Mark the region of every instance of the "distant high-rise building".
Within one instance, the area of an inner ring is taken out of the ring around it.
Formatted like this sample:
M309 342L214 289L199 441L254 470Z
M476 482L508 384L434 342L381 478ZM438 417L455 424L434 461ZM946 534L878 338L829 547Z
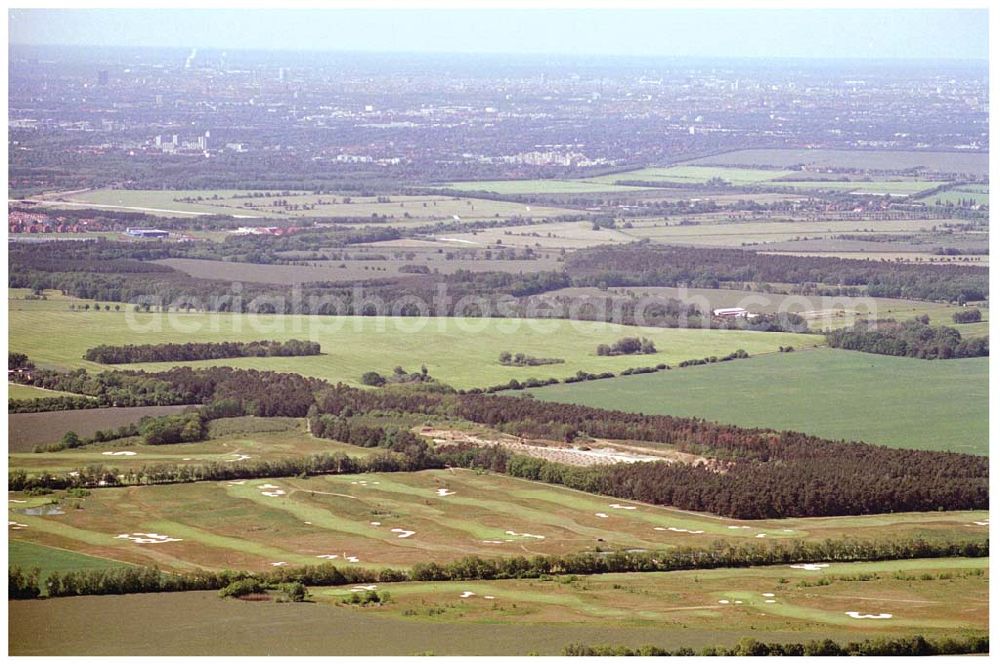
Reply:
M287 69L283 67L279 69L279 81L282 82L286 82L287 80Z
M108 84L109 80L109 72L106 70L99 70L98 73L98 84L103 86Z
M156 95L155 100L155 102L156 106L161 107L163 104L163 96L161 95Z

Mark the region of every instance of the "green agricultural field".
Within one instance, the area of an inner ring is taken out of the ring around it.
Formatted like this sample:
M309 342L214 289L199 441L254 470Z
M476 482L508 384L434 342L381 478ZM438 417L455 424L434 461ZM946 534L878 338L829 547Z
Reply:
M140 211L163 217L185 217L222 214L250 220L272 218L290 219L320 217L357 217L386 216L404 222L419 220L423 223L434 220L453 221L456 216L461 219L476 220L522 216L542 218L578 213L573 210L539 206L526 206L519 203L441 196L389 196L388 200L350 195L336 194L317 195L307 192L265 192L269 197L248 198L245 191L223 190L188 190L184 191L100 189L44 201L47 206L88 207ZM286 201L297 209L274 204L279 201Z
M8 385L8 399L27 400L46 398L68 396L77 396L70 393L55 390L51 390L29 386L10 383Z
M458 191L487 191L499 194L519 195L524 194L596 194L616 192L620 193L642 191L650 187L625 186L586 180L541 180L510 180L453 182L443 186Z
M820 349L627 377L530 390L535 398L637 412L697 417L744 426L796 430L828 438L857 440L894 447L953 451L986 455L988 451L988 358L931 361L829 349Z
M639 548L654 549L683 545L706 546L721 540L735 543L802 538L817 540L850 536L866 539L921 537L935 541L983 537L988 512L938 512L849 517L741 521L604 497L506 476L454 469L411 473L376 473L212 482L99 489L79 502L81 508L38 514L32 503L10 502L9 519L21 525L9 533L12 538L127 562L158 565L167 571L198 568L268 570L280 563L294 566L323 563L329 555L334 564L407 567L426 560L445 561L468 555L495 557ZM161 543L136 542L118 535L148 532L173 538ZM13 492L10 499L48 502L61 494L34 500Z
M983 176L989 175L989 153L912 151L859 150L814 149L751 149L740 150L693 160L688 164L752 167L750 166L789 167L804 165L814 168L843 168L885 170L902 170L914 168L925 168L931 171L946 173L968 173Z
M663 168L647 168L590 178L585 178L585 182L613 184L620 181L653 182L688 184L702 184L714 178L719 178L735 186L752 185L777 179L791 174L793 171L699 166L675 166Z
M189 342L312 339L320 342L323 355L304 357L241 358L183 363L190 366L231 366L298 373L357 385L365 371L391 373L398 364L413 372L425 364L433 377L459 388L496 385L516 379L570 376L581 370L598 373L660 363L673 364L691 358L727 354L741 348L752 354L775 352L779 346L805 347L823 343L822 337L811 335L691 329L640 328L602 323L562 320L478 318L415 318L183 313L87 312L51 309L31 301L11 300L9 304L9 345L11 351L25 353L40 366L105 370L108 366L82 360L86 349L102 344L184 343ZM653 340L659 352L653 355L598 357L596 346L629 336L644 336ZM564 358L564 364L527 368L503 366L496 359L501 351L522 352L539 357ZM139 365L114 365L119 369L163 370L177 363L146 363Z
M40 578L44 589L44 581L51 573L97 569L107 569L124 567L129 565L120 561L86 555L75 552L32 543L27 541L11 539L8 546L8 567L18 567L26 571L36 568L40 569Z

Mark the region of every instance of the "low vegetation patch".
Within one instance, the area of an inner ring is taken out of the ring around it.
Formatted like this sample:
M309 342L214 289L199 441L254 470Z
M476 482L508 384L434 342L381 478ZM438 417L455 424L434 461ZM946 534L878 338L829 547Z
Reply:
M424 383L432 382L435 380L430 376L426 366L422 366L420 372L408 372L401 366L396 366L391 375L385 376L373 371L367 372L361 378L362 384L375 387L380 387L389 384L401 384Z
M610 356L640 354L653 354L657 353L654 343L647 338L627 337L619 340L610 345L606 344L600 344L597 348L597 354L600 356Z
M982 322L982 313L980 309L975 308L955 312L952 317L953 321L958 324Z
M499 363L505 366L538 366L565 363L565 360L560 358L540 358L520 353L511 354L509 351L502 351L499 356Z

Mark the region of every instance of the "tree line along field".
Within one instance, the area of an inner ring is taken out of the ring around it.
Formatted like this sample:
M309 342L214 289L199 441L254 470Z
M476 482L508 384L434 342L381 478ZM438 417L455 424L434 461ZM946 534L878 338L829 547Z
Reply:
M104 366L83 360L85 350L102 344L159 343L309 339L321 343L322 355L307 357L240 358L183 363L190 366L229 366L296 373L357 385L368 370L389 375L397 365L414 372L426 364L431 376L456 388L485 387L528 378L567 377L580 370L598 373L661 363L674 364L689 359L728 354L742 348L752 354L776 352L779 346L802 348L824 343L822 337L805 334L688 329L643 328L585 321L483 318L417 318L187 313L150 313L54 310L49 304L14 299L9 309L11 352L26 353L38 366L103 370ZM631 336L646 336L655 342L658 352L654 355L599 357L595 346ZM538 357L564 358L564 364L528 368L504 366L497 359L501 351L521 352ZM160 371L178 363L145 363L116 367ZM42 329L51 331L45 336L36 333Z
M656 242L669 244L740 247L754 245L765 245L757 248L765 249L768 243L785 242L805 237L812 238L831 237L844 234L878 236L889 234L909 235L928 232L943 222L933 219L880 221L860 220L835 221L823 220L760 221L706 223L685 225L661 220L641 221L633 222L633 227L619 231L636 239L649 239ZM884 249L891 250L891 243L886 243Z
M404 277L412 275L400 268L418 266L442 274L450 274L460 270L487 272L525 273L558 270L560 264L552 258L541 258L534 260L448 260L424 251L426 255L412 260L390 258L385 260L348 260L310 261L310 265L271 265L200 259L177 258L163 259L154 262L172 267L196 278L223 279L235 281L287 285L312 282L342 282L365 281L379 278Z
M314 603L280 605L256 602L222 601L212 592L111 597L82 597L18 603L10 613L11 655L74 653L83 654L257 654L263 650L273 654L326 655L334 648L341 655L483 654L558 655L569 643L700 648L736 644L749 634L764 642L800 642L830 638L839 643L883 636L985 634L987 630L987 560L958 558L833 565L815 572L781 567L573 577L569 579L478 582L384 584L376 588L393 596L385 606L357 607L342 604L348 589L312 588ZM873 616L888 612L894 617L884 620L851 619L847 610ZM36 628L59 616L60 629L46 633Z
M988 187L971 185L957 187L938 193L928 195L917 200L927 204L938 204L945 205L949 203L957 205L961 202L971 200L977 205L989 205L989 196Z
M933 361L830 349L821 349L643 375L619 377L608 380L530 389L535 398L624 411L694 417L751 427L763 427L801 431L828 438L855 440L901 448L923 449L988 454L988 358Z
M888 170L900 170L920 168L943 173L966 173L986 177L989 172L989 153L940 152L867 150L805 149L779 149L740 150L714 155L686 162L693 165L736 166L765 166L774 168L789 167L799 164L814 168L831 168Z
M211 463L237 463L244 460L273 460L327 453L341 453L353 457L365 457L375 453L370 449L313 437L305 430L302 421L290 418L245 418L220 419L209 424L208 440L177 445L143 445L139 437L131 437L51 452L22 451L24 446L12 447L7 462L10 470L23 470L31 474L42 472L67 472L91 465L111 465L123 472L159 463L195 466ZM67 430L86 436L86 429L67 417L58 435L49 434L40 445L55 443ZM91 410L73 411L82 421Z
M375 215L392 217L393 222L440 220L453 221L455 216L468 220L477 220L516 216L542 218L579 213L574 210L501 201L443 196L419 195L390 195L381 200L375 196L360 196L344 193L319 195L308 192L256 192L267 196L248 197L245 190L149 190L99 189L70 195L40 199L47 206L87 207L119 209L125 211L142 211L157 216L231 215L248 220L248 224L256 219L277 218L288 219L320 217L364 218ZM283 201L299 208L274 204Z
M40 569L40 578L44 579L54 572L61 573L71 571L98 569L113 569L129 566L129 564L121 561L105 558L90 556L69 550L36 544L25 540L10 539L8 545L8 567L19 567L26 570L36 568Z
M780 250L760 252L778 255L799 256L810 256L840 258L856 260L875 260L905 263L944 265L951 264L970 265L984 268L989 266L989 257L985 255L958 255L944 256L933 253L883 251L841 251L809 250L804 248L800 251L793 246L787 246ZM787 244L793 245L794 241Z
M657 550L672 547L802 540L819 541L847 536L867 540L891 541L918 536L930 541L965 540L983 535L987 511L885 514L868 516L742 521L605 497L506 476L458 469L413 472L315 476L310 478L275 478L95 489L86 498L68 499L53 509L48 496L30 497L14 491L8 517L19 526L10 531L11 539L65 549L97 557L179 571L195 569L268 571L279 565L302 566L330 562L339 566L406 568L430 560L441 563L471 555L492 558L631 549ZM154 533L171 539L161 542L136 542L120 534Z

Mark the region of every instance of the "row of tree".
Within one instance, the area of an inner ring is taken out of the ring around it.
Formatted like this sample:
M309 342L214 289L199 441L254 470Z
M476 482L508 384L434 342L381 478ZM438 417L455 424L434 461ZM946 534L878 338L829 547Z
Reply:
M606 657L611 656L720 656L724 657L745 656L934 656L980 654L989 654L989 636L975 636L945 637L928 639L921 635L907 637L882 637L844 644L839 644L830 639L800 643L765 643L749 637L743 639L735 646L707 646L698 651L685 647L672 650L650 645L637 648L622 646L570 644L563 649L562 656Z
M291 339L286 341L265 340L246 342L214 342L176 344L172 343L120 346L102 345L86 350L83 359L104 364L123 364L134 363L208 360L239 357L275 357L320 355L321 349L320 344L316 342Z
M350 457L341 453L325 453L316 455L266 460L246 460L233 463L215 462L199 465L168 463L155 463L139 466L129 466L123 469L101 464L91 464L63 474L55 474L45 471L31 476L23 469L10 470L8 477L8 487L10 491L56 490L80 487L109 487L185 483L204 481L220 481L320 475L349 474L371 472L403 472L444 467L439 459L432 456L424 458L421 466L410 456L388 451L384 453L362 458Z
M329 563L300 567L284 567L265 573L202 570L165 575L155 568L132 567L49 573L44 588L50 597L81 595L101 595L198 590L218 590L245 579L256 579L264 584L302 583L307 586L331 586L364 583L385 583L409 581L457 581L523 579L555 575L657 572L825 562L841 562L956 557L987 557L989 553L988 539L958 543L914 539L887 541L842 539L809 542L720 544L709 548L682 547L653 551L586 552L532 557L486 558L471 556L448 562L417 563L411 569L339 567ZM37 571L11 567L9 573L11 599L32 598L42 594Z
M574 252L566 258L566 271L576 285L631 286L680 286L716 288L725 283L767 283L820 284L859 288L859 294L880 297L951 301L960 303L988 299L988 271L978 267L950 265L924 265L823 257L780 256L726 248L676 247L636 243L631 245L598 247Z

